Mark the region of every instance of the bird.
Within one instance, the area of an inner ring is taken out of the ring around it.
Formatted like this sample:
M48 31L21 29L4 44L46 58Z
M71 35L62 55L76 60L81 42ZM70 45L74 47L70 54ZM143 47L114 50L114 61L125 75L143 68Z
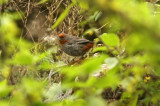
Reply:
M71 56L82 56L87 52L93 47L94 43L93 41L90 41L86 39L74 36L73 36L66 34L59 34L58 37L59 47L60 45L61 50L65 52L67 54Z

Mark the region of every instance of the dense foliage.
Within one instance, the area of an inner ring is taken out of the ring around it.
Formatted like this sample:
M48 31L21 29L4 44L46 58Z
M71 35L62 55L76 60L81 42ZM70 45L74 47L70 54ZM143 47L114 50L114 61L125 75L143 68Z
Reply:
M160 2L155 0L52 0L0 0L0 81L0 106L31 106L38 105L73 106L103 106L107 105L112 106L122 106L126 105L130 106L134 106L138 105L143 106L156 106L160 105L160 70L160 19ZM93 50L86 54L85 58L78 59L78 61L74 61L72 56L67 55L61 51L56 40L56 35L63 32L75 36L84 37L95 42Z

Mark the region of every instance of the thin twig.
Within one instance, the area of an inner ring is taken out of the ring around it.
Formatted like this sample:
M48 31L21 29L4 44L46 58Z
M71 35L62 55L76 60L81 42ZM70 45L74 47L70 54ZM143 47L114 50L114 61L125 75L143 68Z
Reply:
M17 12L21 18L21 19L24 25L24 23L23 16L21 15L19 11L21 11L15 2L14 0L13 2L14 4Z
M101 27L97 29L98 31L107 25L108 23L105 24L101 26Z
M30 0L28 2L27 10L27 14L25 18L25 25L26 27L27 19L28 15L29 17L30 5Z
M51 14L52 16L55 12L59 7L63 0L61 0L58 5L55 9Z

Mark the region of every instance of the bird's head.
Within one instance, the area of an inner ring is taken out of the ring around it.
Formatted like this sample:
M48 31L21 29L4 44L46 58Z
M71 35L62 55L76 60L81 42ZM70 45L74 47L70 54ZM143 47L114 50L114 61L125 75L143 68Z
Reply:
M58 39L60 46L61 46L67 42L69 41L69 35L65 34L60 34L58 35Z

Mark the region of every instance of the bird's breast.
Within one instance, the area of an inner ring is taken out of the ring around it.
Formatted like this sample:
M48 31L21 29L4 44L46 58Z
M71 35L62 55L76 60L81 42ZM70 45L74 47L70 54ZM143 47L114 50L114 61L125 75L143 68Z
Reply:
M64 45L67 41L68 43L68 40L59 40L60 46Z

